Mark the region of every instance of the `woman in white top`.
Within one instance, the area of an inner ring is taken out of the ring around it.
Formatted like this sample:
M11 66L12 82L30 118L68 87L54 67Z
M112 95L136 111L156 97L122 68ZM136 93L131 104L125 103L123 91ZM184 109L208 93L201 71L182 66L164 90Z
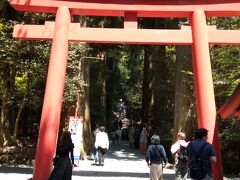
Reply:
M107 133L105 131L105 127L103 126L101 126L99 130L100 130L100 132L96 134L96 138L95 145L96 148L100 147L104 149L109 149L109 141Z
M186 148L189 142L186 142L186 134L182 132L179 132L177 136L177 140L171 147L171 151L175 156L175 180L186 180L187 178L187 171L188 169L187 164L186 153L185 155Z
M101 126L99 130L101 131L96 134L95 146L97 150L97 154L101 153L102 162L101 161L100 164L101 166L101 163L105 163L104 162L104 156L109 148L109 139L107 133L105 131L105 127L103 126ZM95 162L97 161L96 159ZM98 158L98 155L97 156Z

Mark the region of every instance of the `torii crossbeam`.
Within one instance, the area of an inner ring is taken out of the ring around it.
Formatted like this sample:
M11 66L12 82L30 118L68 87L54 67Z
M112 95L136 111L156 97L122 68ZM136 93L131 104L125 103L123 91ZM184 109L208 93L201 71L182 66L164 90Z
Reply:
M209 130L209 135L208 142L213 143L217 153L217 158L218 162L214 165L214 180L222 180L223 176L221 162L221 152L219 148L218 132L216 126L216 110L209 52L209 44L229 44L240 45L240 30L220 30L206 26L206 16L240 16L240 4L239 0L200 0L196 1L186 0L127 0L61 0L10 0L10 2L15 9L22 11L56 13L56 17L55 22L46 22L45 25L16 25L14 29L14 37L18 39L39 40L52 40L52 46L46 87L40 126L38 143L37 147L33 179L36 180L47 180L52 167L52 161L55 151L60 118L68 51L68 43L71 41L97 43L114 43L137 44L161 44L192 45L194 81L198 126L203 127ZM174 30L138 29L138 18L143 17L189 18L191 25L190 27L184 27L180 30ZM82 28L78 23L71 23L72 15L99 16L119 16L124 17L124 28L120 29L116 28L112 29L106 28Z
M192 32L190 28L186 28L189 26L182 26L182 30L167 30L145 29L133 29L101 28L81 28L79 23L71 23L69 32L68 41L75 42L101 43L105 43L140 44L164 44L168 45L172 44L179 45L190 45L193 43L192 36ZM53 22L46 22L45 25L16 25L14 28L13 36L18 39L33 40L52 40L54 35L55 23ZM216 30L209 26L208 33L208 40L209 44L223 44L240 45L240 30ZM101 34L101 36L98 35Z

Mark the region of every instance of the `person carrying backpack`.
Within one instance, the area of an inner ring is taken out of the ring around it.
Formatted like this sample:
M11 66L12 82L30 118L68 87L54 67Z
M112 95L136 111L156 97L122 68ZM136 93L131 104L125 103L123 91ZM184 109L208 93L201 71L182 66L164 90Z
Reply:
M195 135L195 140L190 142L187 147L187 155L189 172L190 178L193 180L212 180L212 164L216 162L216 154L214 149L212 145L207 142L207 138L208 130L207 130L203 128L200 128L196 130Z
M179 132L177 135L177 140L171 147L171 153L175 155L175 180L187 180L187 173L188 169L187 158L187 148L188 142L184 141L186 140L186 134L182 132Z

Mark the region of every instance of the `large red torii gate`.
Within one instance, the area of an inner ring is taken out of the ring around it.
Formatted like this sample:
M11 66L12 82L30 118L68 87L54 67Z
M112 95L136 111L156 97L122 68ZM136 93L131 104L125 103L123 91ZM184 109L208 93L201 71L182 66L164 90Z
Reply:
M198 127L203 127L209 130L209 135L208 142L213 143L217 153L218 163L214 165L214 180L222 180L223 176L221 162L221 154L219 146L218 133L216 126L216 110L209 52L209 44L240 44L240 31L236 30L217 30L206 25L206 16L240 16L240 4L239 0L202 0L195 1L183 0L161 0L157 1L151 0L117 0L113 1L109 0L61 0L10 0L10 2L15 9L22 11L26 11L56 13L56 17L55 22L46 22L45 25L16 25L14 28L14 37L19 39L36 40L52 40L52 46L47 80L40 126L36 155L36 159L33 178L35 180L47 180L52 167L52 159L55 153L56 143L58 133L63 93L68 51L68 41L103 43L149 44L171 44L192 45L193 62L194 82L198 122ZM192 26L179 30L166 30L138 29L138 17L177 17L189 18ZM81 28L79 23L71 23L72 15L103 16L120 16L124 17L124 29L96 28Z

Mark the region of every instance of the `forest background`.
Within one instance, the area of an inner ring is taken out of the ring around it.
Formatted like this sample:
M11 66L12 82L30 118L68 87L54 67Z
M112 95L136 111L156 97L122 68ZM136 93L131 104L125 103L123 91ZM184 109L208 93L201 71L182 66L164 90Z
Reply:
M168 146L175 141L177 132L182 131L187 133L188 140L193 138L193 132L197 126L193 80L191 46L157 45L93 44L83 43L69 43L69 55L61 117L60 132L66 125L67 117L72 116L84 116L83 132L84 138L84 156L91 152L93 140L92 131L97 124L106 125L109 135L113 132L115 121L124 119L133 124L140 123L147 124L149 133L155 133L159 134L163 143ZM18 12L12 8L7 0L0 0L0 7L0 131L0 164L9 163L16 164L21 163L32 164L36 145L47 74L51 45L51 41L37 41L15 40L12 35L14 24L43 24L47 21L54 21L55 14ZM217 109L225 103L240 82L240 46L209 45L215 96ZM233 117L226 120L217 117L218 127L225 173L238 173L240 156L236 149L240 149L239 145L240 135L240 121ZM114 28L123 28L123 17L97 17L73 16L73 22L79 23L83 27ZM138 18L139 28L150 29L179 29L181 25L189 25L189 19L155 18ZM207 18L207 25L214 25L219 29L240 29L240 17L214 18L216 17ZM17 158L11 155L17 151L23 154L28 150L33 154L32 158L21 155Z

